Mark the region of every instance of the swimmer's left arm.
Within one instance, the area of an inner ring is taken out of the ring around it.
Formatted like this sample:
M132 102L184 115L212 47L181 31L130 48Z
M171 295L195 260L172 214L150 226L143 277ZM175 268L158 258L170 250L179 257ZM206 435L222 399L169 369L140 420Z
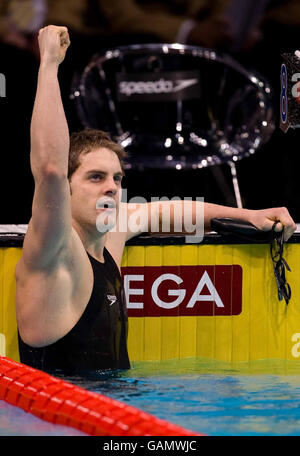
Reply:
M226 218L239 219L251 223L259 229L265 231L271 231L275 221L280 222L275 225L275 230L279 232L284 228L284 237L285 241L291 237L297 227L288 210L284 207L280 207L257 210L253 210L221 206L209 203L205 203L204 209L206 226L209 231L210 227L210 222L212 218Z
M144 232L155 234L188 234L192 235L196 233L206 232L211 231L211 219L216 218L230 218L243 220L251 223L259 229L266 231L271 230L275 221L279 221L275 228L277 232L284 229L284 237L287 241L292 235L296 229L296 225L286 208L282 207L259 210L255 210L236 208L198 201L173 200L169 201L160 201L143 204L127 204L127 213L128 225L127 240ZM190 227L195 227L195 231L191 231Z

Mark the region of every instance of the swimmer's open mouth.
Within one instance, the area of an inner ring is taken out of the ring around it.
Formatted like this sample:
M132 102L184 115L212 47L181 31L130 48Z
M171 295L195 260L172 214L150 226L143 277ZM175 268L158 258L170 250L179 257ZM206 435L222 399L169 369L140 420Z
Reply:
M114 200L102 199L100 200L98 200L96 205L96 209L102 209L115 210L116 208L116 203Z

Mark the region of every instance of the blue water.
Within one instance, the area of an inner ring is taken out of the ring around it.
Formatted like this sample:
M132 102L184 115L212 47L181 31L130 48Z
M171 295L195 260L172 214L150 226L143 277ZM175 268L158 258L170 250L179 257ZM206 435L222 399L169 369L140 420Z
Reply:
M213 436L300 436L300 361L260 361L249 363L230 364L212 361L191 359L191 360L156 362L134 362L131 371L97 372L81 377L64 377L64 379L85 388L127 403L138 408L191 430ZM0 435L84 435L74 429L62 426L52 425L0 401Z

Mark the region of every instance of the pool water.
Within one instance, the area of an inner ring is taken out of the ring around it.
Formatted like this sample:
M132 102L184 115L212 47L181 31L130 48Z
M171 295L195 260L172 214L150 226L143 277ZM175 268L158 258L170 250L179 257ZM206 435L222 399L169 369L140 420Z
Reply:
M212 436L300 436L300 362L294 361L270 360L236 364L197 359L156 362L135 362L130 371L93 372L83 376L62 377L58 371L55 375L87 389L127 403L154 415L194 431ZM5 403L0 400L0 435L84 435L79 431L63 426L52 425Z

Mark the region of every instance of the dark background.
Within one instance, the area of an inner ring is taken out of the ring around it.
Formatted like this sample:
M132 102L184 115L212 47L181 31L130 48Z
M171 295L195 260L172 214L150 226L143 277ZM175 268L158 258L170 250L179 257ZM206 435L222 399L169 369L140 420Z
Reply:
M14 223L19 224L28 223L31 215L31 206L34 186L29 164L30 140L30 121L35 93L39 60L31 52L1 41L0 46L0 72L6 76L6 98L0 98L1 130L1 200L0 223ZM277 123L275 131L269 142L260 149L256 154L237 163L237 170L244 207L256 209L279 206L286 206L296 222L300 222L299 185L299 149L300 131L291 129L285 135L279 128L279 116L277 111ZM204 196L205 201L221 204L234 204L234 200L229 167L223 164L219 169L224 177L227 187L226 193L219 185L214 175L215 169L209 168L191 171L168 171L162 170L139 172L129 170L123 184L128 190L128 196L168 196L191 197ZM275 109L279 109L281 52L295 51L300 42L299 28L271 22L264 26L264 38L252 48L246 52L235 54L234 58L248 68L254 68L267 78L273 88L275 96ZM74 113L69 104L69 89L74 69L73 60L75 55L81 55L80 66L96 51L104 47L104 42L95 42L83 51L82 42L83 38L79 39L71 33L72 47L59 72L63 97L71 132L73 128ZM115 38L113 44L117 44L119 39ZM120 43L124 45L124 39L120 39Z

